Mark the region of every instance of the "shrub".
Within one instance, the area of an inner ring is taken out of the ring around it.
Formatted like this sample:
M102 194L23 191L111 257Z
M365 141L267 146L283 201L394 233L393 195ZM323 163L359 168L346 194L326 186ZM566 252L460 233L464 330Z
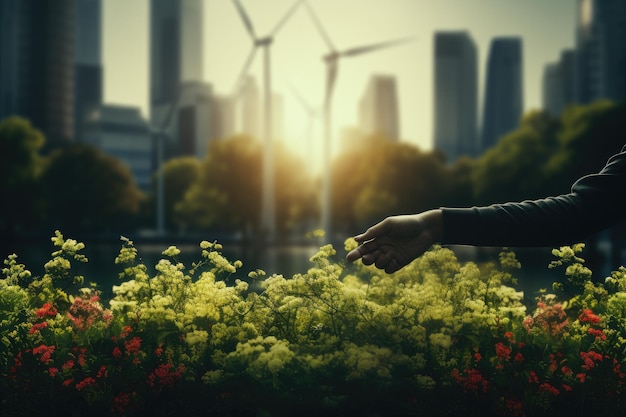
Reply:
M57 232L52 239L55 249L42 277L35 277L12 255L6 260L0 281L0 393L3 415L67 415L69 403L73 414L107 415L272 416L311 415L346 416L447 416L452 415L499 416L584 415L599 411L614 416L624 405L624 358L626 350L626 269L620 268L602 284L591 282L591 272L583 266L582 245L555 249L553 267L566 269L551 295L543 292L531 314L523 304L523 294L515 289L514 271L521 266L511 251L503 251L497 264L460 263L451 250L437 246L397 273L388 275L359 263L347 266L334 258L336 251L331 245L321 247L306 273L287 277L256 271L241 275L242 262L224 259L219 242L200 242L200 260L188 267L178 261L179 250L173 246L165 250L152 275L138 259L137 248L125 237L115 262L120 268L120 285L113 287L113 297L105 304L94 287L83 288L85 279L72 273L72 262L88 262L81 252L85 246ZM346 250L357 244L349 238Z

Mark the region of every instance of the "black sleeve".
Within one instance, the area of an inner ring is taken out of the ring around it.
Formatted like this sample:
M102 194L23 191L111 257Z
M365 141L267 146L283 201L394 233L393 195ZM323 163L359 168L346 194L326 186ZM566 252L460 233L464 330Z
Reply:
M574 183L569 194L537 200L514 203L496 204L485 207L457 208L442 208L444 229L443 244L455 244L481 246L558 246L580 242L592 234L602 230L621 220L626 218L626 145L621 152L611 157L603 169L598 173L583 177Z

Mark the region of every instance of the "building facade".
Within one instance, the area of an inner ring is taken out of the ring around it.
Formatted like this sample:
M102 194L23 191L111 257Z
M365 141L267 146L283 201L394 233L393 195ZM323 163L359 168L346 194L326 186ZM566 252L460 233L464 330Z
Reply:
M83 142L94 146L108 154L119 159L128 166L132 173L138 188L146 192L150 190L153 169L152 164L152 137L148 122L141 116L139 108L113 105L102 105L100 108L94 109L87 115L84 130Z
M476 156L478 147L477 135L477 109L478 103L477 86L478 82L477 63L477 50L471 35L466 31L454 31L435 33L434 47L434 148L444 153L451 164L463 155Z
M76 8L75 76L76 77L74 107L75 135L78 142L82 141L82 134L86 116L94 109L99 107L103 101L103 76L102 53L102 0L74 0Z
M399 142L399 116L396 83L395 77L386 75L374 75L370 77L368 84L359 104L359 117L360 127L366 135L379 135L388 140Z
M575 92L576 102L584 104L592 102L597 99L610 99L616 101L626 101L626 3L622 0L579 0L579 14L576 35Z
M574 74L575 54L575 50L564 50L561 54L559 61L547 64L544 69L542 84L542 95L543 109L548 112L553 116L558 117L567 106L575 102L574 89Z
M180 103L187 102L194 98L183 98L183 84L203 82L203 0L150 0L150 85L149 89L150 113L150 121L154 129L166 132L169 141L166 145L167 153L166 158L177 156L176 151L185 149L188 144L183 146L178 135L179 122L178 117L181 113L189 116L189 111L180 112Z
M488 56L485 86L486 84L484 104L481 141L479 152L481 153L497 144L500 138L517 127L523 112L523 65L522 40L518 37L500 37L492 39Z
M74 137L74 106L75 4L74 0L39 1L35 0L3 0L0 4L0 54L2 61L0 68L0 119L13 115L25 117L46 136L46 150L72 143Z

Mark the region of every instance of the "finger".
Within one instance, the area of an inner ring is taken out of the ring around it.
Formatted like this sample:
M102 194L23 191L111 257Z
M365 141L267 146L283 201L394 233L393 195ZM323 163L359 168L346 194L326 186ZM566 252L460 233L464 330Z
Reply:
M349 262L353 262L362 257L362 254L360 250L360 247L356 247L358 248L354 249L347 254L346 259Z
M348 261L352 262L362 257L367 254L369 254L377 250L379 246L377 242L369 241L359 246L353 250L348 253L347 258Z
M392 259L389 263L385 269L385 272L389 274L393 273L401 269L401 267L395 259Z
M380 269L385 270L394 257L391 253L384 253L377 257L375 264L376 267Z
M362 257L362 261L365 265L369 265L374 264L381 255L381 251L374 251L376 252L364 254Z
M391 227L391 223L386 219L368 228L366 232L356 236L353 238L358 242L364 242L370 240L387 233Z

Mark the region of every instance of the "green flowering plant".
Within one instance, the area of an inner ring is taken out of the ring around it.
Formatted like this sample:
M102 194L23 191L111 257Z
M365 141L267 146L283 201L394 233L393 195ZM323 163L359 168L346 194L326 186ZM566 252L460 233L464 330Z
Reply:
M226 259L218 242L201 241L198 260L189 267L180 262L180 249L170 245L150 273L130 238L124 238L117 258L120 282L112 288L112 298L103 301L97 288L72 271L72 262L87 262L83 245L56 232L52 240L55 249L42 277L34 277L15 255L8 256L0 278L0 404L4 415L66 415L69 403L76 414L132 416L150 415L289 416L294 414L340 416L446 416L450 415L503 416L584 415L600 411L614 416L624 405L626 340L626 268L620 268L600 284L584 264L582 244L555 249L552 270L564 269L550 292L542 291L532 312L524 304L524 294L516 289L515 273L521 266L513 252L503 249L497 261L484 264L459 262L452 250L436 246L404 269L390 275L360 263L345 265L332 245L321 246L306 272L287 277L258 270L242 273L243 263ZM356 242L348 238L345 249L355 248Z

